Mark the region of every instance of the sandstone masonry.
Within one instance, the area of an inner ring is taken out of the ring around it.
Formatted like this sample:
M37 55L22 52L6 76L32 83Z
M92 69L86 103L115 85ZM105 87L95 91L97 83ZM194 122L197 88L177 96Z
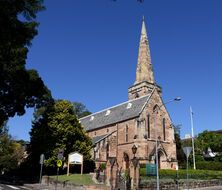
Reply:
M177 165L176 151L176 147L174 139L174 130L171 119L162 100L162 91L161 87L157 85L155 81L152 67L149 43L144 19L143 18L139 49L136 73L136 79L133 85L128 90L128 96L129 100L125 102L98 112L80 119L81 124L82 124L95 145L92 154L97 166L103 163L112 168L115 167L115 171L126 173L130 168L130 161L135 157L139 159L139 164L144 163L155 163L155 142L158 138L158 147L159 167L162 169L175 169ZM135 155L132 152L132 148L135 144L137 151ZM108 172L106 176L112 178L113 173Z

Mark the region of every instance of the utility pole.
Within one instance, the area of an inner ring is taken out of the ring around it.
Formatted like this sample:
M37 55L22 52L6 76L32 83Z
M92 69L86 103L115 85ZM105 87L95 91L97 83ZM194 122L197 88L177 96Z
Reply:
M190 105L190 110L191 124L192 139L192 143L193 157L193 169L196 170L195 156L194 141L194 137L193 122L193 113L192 108Z

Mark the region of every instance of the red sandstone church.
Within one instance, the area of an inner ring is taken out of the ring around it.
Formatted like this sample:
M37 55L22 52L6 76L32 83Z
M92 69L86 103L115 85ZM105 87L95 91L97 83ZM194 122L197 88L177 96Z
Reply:
M151 60L149 44L144 19L142 20L142 28L140 40L135 84L128 88L128 101L119 104L108 108L80 119L81 123L89 135L92 139L95 146L93 152L93 156L97 165L97 166L101 163L115 162L117 169L124 171L128 169L130 164L130 161L134 156L132 152L132 148L134 145L138 148L135 156L139 159L139 163L155 163L156 139L158 139L158 161L160 169L166 169L175 168L177 164L176 151L176 145L174 139L174 130L171 119L162 100L162 92L161 87L156 84L154 77ZM158 106L158 111L156 111Z

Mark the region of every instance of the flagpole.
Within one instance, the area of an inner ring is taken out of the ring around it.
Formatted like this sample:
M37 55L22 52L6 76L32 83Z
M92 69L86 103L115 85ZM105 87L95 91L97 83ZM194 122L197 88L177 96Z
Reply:
M193 115L192 108L190 105L190 110L191 124L192 139L192 143L193 155L193 169L196 170L195 156L194 141L194 137L193 122Z

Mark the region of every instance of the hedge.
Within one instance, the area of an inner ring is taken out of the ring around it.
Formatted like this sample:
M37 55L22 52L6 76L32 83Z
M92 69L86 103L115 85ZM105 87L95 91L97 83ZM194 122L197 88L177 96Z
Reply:
M197 162L196 163L196 168L200 170L212 170L221 171L222 169L222 162L210 161L199 161ZM182 162L184 163L180 163L179 166L180 169L186 169L186 162ZM146 168L146 164L142 164L141 163L140 168ZM193 167L189 162L189 168L191 169Z
M216 171L222 170L222 162L208 161L199 161L201 162L196 162L196 168L202 170L218 170Z
M188 173L190 179L222 179L222 171L204 170L189 170ZM176 170L159 170L159 173L160 179L176 179ZM186 179L186 170L184 169L180 170L178 170L178 178L181 179ZM150 178L151 179L156 177L154 176L146 176L146 168L140 168L140 176L142 176L146 178Z

